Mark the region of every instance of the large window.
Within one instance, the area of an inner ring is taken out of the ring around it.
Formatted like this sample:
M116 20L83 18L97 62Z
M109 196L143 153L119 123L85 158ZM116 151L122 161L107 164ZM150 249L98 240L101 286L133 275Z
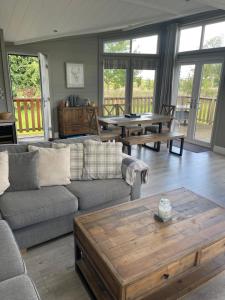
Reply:
M104 42L104 53L124 53L145 54L157 54L158 52L158 35L153 35L149 36L132 39L110 41Z
M107 53L130 53L130 40L118 40L120 41L115 41L105 42L104 45L104 52Z
M114 115L112 116L123 114L125 111L126 88L126 73L127 73L126 69L109 69L105 68L104 71L104 98L103 115L107 116L110 115Z
M134 113L138 113L153 112L154 99L155 93L155 78L156 70L140 70L134 69L133 72L133 82L132 97L131 112Z
M178 52L192 51L196 50L205 49L224 47L225 47L225 21L224 21L222 22L221 22L206 24L199 26L184 28L180 30L180 36L179 43Z

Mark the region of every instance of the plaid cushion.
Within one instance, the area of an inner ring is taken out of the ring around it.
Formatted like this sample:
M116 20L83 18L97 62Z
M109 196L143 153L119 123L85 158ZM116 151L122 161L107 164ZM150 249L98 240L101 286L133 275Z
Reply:
M83 151L83 144L81 143L68 144L60 143L53 143L52 147L56 149L59 148L64 148L68 146L70 147L70 166L71 176L71 180L82 180L83 174L83 162L84 158Z
M121 165L122 167L122 143L104 143L93 141L85 141L84 144L84 175L85 179L103 179L118 178L122 178Z

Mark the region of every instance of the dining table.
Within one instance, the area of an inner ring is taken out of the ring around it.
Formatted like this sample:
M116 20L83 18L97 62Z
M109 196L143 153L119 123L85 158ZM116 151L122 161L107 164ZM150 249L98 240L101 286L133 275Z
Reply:
M155 124L159 126L159 133L161 132L162 128L162 124L170 122L173 118L172 116L165 115L161 114L151 113L145 113L135 117L131 116L129 117L124 115L112 117L113 116L105 117L98 117L99 124L105 128L106 128L111 125L118 126L116 127L121 127L121 136L122 138L126 137L126 127L136 125L143 126L148 126L154 124L155 126Z

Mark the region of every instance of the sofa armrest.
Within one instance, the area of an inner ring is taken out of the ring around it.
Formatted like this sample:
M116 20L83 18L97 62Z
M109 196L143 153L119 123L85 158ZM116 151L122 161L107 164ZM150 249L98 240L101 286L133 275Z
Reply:
M133 175L135 175L135 178L133 183L131 186L131 200L134 200L140 198L141 194L141 184L142 186L144 176L143 175L143 170L139 170L140 164L140 160L137 159L132 157L125 154L123 154L122 169L122 175L124 179L124 180L128 181L127 178L128 173L127 172L128 166L129 168L128 164L130 165L132 164ZM144 172L146 172L147 169L148 171L148 166L142 162L141 162L145 170ZM146 173L147 174L146 179L148 176L148 174Z
M26 271L25 266L18 247L14 237L11 230L6 222L2 220L0 220L0 282L25 273Z

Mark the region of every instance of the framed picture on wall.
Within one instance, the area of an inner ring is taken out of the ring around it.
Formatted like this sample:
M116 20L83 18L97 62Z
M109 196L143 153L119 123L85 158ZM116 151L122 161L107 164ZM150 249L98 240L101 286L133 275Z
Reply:
M84 64L80 63L68 63L70 62L66 63L66 80L67 88L84 88Z

